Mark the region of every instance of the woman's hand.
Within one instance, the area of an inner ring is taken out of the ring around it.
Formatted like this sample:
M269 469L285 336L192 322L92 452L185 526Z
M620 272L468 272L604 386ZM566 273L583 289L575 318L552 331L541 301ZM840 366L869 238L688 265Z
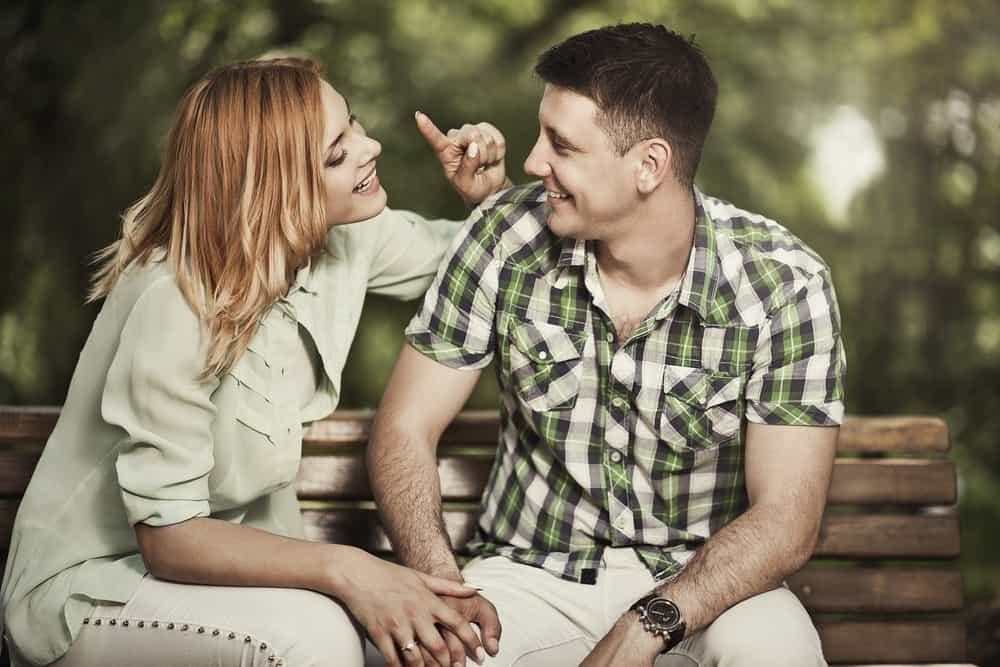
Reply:
M450 129L446 135L424 114L418 111L415 115L417 127L434 151L443 169L445 176L467 205L474 206L492 194L513 184L506 178L505 165L506 142L503 134L494 126L485 122L474 125L465 124L461 129Z
M477 589L461 583L428 575L382 560L359 549L351 549L336 564L336 577L342 581L335 593L362 625L390 667L426 665L421 647L443 667L466 663L464 652L451 653L437 626L441 625L459 637L470 655L484 656L482 645L471 624L437 596L470 597L477 595ZM408 650L402 650L411 643L415 644Z

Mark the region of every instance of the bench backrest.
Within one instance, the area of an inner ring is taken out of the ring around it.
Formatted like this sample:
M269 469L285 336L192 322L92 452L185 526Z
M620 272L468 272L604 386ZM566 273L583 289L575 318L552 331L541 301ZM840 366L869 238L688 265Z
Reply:
M820 539L811 563L787 582L814 616L830 663L873 663L956 662L966 659L965 628L959 615L962 607L961 580L955 565L960 552L954 464L947 459L949 440L946 424L941 419L920 417L847 417L841 432L836 465ZM297 489L310 539L351 544L389 556L391 547L379 525L364 465L364 449L371 423L371 412L341 411L307 428ZM476 508L494 458L499 419L495 412L464 412L444 434L438 456L446 526L455 545L462 544L472 532ZM0 548L5 555L14 515L41 448L56 422L58 408L6 408L0 408Z

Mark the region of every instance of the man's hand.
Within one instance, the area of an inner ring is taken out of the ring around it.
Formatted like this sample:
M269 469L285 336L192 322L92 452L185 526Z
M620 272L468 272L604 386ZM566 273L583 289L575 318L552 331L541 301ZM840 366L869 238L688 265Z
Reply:
M629 611L621 617L608 634L598 643L585 660L581 663L581 667L653 667L655 660L664 647L664 641L643 628L635 612Z
M441 165L446 178L467 205L474 206L492 194L511 185L506 177L505 166L506 143L503 134L494 126L485 122L474 125L465 124L460 130L452 129L445 136L428 116L418 111L415 115L417 127L435 153Z
M495 656L499 648L499 641L502 630L497 612L493 604L480 595L463 598L444 595L439 598L471 623L477 624L480 629L480 637L483 645L491 656ZM465 644L454 633L440 626L441 635L444 639L452 656L452 664L465 664L464 658L466 654ZM434 664L432 656L428 653L424 657L426 664L430 665ZM486 658L485 654L473 656L477 662L481 662ZM451 665L442 665L442 667L451 667Z

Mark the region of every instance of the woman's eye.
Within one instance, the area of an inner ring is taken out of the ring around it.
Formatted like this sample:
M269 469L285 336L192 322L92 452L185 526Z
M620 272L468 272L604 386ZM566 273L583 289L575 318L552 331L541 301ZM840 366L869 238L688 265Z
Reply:
M347 155L347 151L341 151L340 155L327 161L326 164L327 167L335 167L343 163Z

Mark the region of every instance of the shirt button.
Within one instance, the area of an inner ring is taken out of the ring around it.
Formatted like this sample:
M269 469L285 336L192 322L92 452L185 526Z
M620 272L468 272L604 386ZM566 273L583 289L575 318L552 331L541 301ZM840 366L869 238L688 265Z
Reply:
M540 359L544 360L548 358L548 354L546 351L542 350L543 351L540 351L538 355Z
M622 459L622 456L620 452L615 450L610 453L609 457L612 463L620 463Z
M620 409L624 409L626 406L625 400L619 397L615 397L612 401L612 405Z
M613 343L614 341L614 334L610 332L608 332L606 336L606 339L608 343Z

